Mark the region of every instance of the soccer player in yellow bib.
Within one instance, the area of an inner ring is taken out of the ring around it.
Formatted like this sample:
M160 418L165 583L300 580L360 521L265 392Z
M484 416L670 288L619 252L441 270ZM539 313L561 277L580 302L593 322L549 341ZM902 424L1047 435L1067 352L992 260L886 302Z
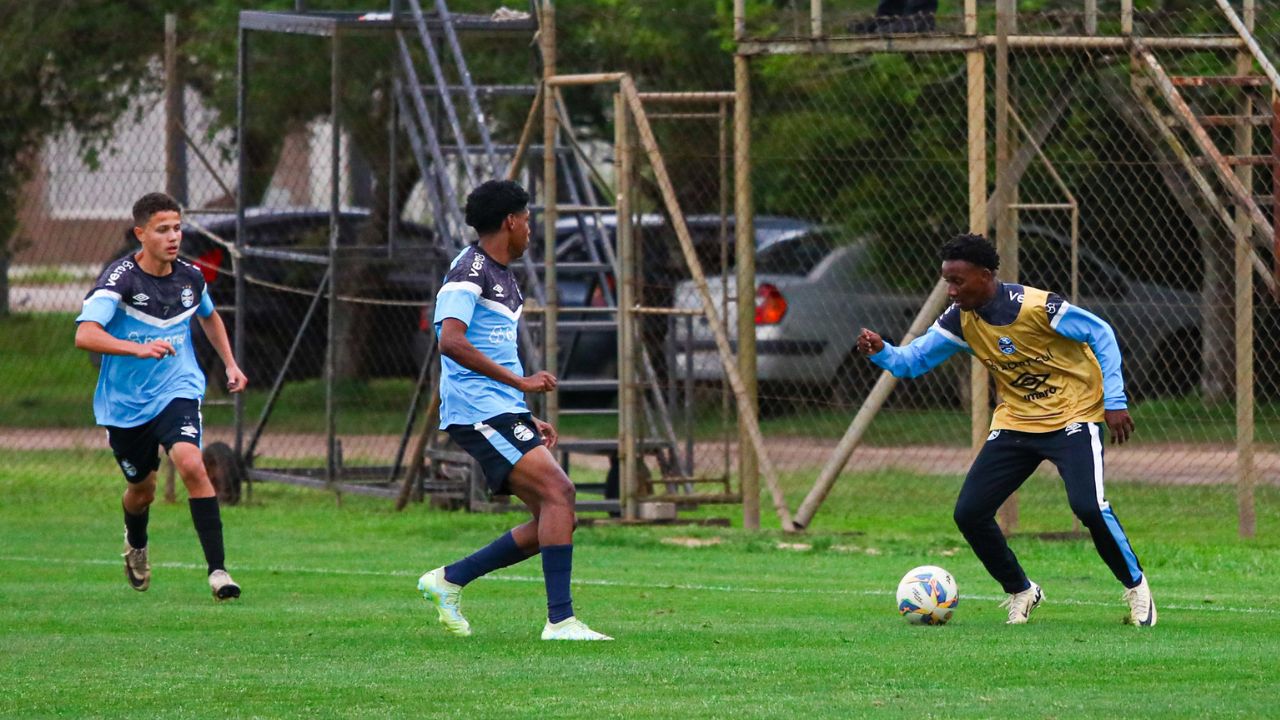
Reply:
M886 343L877 333L863 328L856 347L874 363L898 377L916 377L932 369L957 352L966 351L986 365L1001 394L987 440L966 476L954 509L954 520L979 559L1008 595L1008 624L1024 624L1044 597L1039 585L1029 580L994 519L997 509L1045 459L1055 463L1064 481L1071 508L1090 533L1098 553L1125 588L1123 595L1130 609L1126 620L1137 626L1155 626L1158 617L1147 579L1126 534L1103 493L1103 424L1116 444L1126 442L1135 427L1128 412L1119 349L1112 328L1099 317L1048 291L1000 281L995 274L1000 262L994 246L981 235L962 234L943 244L941 273L953 303L925 334L900 348Z

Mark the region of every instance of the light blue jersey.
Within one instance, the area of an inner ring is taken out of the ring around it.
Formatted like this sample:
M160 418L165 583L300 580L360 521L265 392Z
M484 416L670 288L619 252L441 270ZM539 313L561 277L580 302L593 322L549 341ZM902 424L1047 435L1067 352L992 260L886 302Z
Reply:
M523 300L516 278L509 268L496 262L474 244L454 258L437 297L434 321L438 338L444 319L453 318L466 323L466 339L488 358L519 376L525 376L517 351L517 325L523 309ZM442 355L441 398L441 429L456 424L472 425L504 413L528 412L522 391L468 369Z
M179 398L202 400L206 385L205 377L196 360L192 343L191 316L208 317L215 311L204 278L196 267L181 260L174 261L171 274L162 277L152 276L142 270L133 256L129 255L111 263L88 294L76 322L96 321L114 338L140 343L165 340L174 347L176 354L159 360L104 354L94 397L94 411L98 426L135 427L154 419L172 400Z

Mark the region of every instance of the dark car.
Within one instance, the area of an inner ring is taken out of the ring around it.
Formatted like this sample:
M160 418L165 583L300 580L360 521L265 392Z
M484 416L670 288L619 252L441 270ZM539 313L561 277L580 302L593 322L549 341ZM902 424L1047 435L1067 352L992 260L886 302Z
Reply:
M355 377L415 376L422 302L434 296L449 259L447 250L436 245L431 229L410 222L398 225L393 245L372 225L368 210L346 209L339 215L338 296L357 300L342 303L345 313L339 325L342 373ZM327 258L331 217L326 209L257 209L246 211L247 246L295 254L291 259L246 254L239 265L246 278L244 311L245 347L239 363L258 385L269 386L281 368L325 272L325 263L307 261L307 257ZM231 252L225 244L236 242L236 217L230 213L186 213L180 257L197 265L204 275L212 298L232 334L237 306ZM323 372L326 348L328 301L322 298L286 374L287 379L315 378ZM221 365L208 343L198 339L196 346L208 375ZM129 228L117 257L138 250L137 242ZM203 335L197 323L194 333Z

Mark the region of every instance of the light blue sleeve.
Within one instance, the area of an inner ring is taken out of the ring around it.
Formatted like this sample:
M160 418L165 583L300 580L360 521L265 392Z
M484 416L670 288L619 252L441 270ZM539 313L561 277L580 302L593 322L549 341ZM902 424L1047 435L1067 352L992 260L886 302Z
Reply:
M1122 358L1114 332L1108 323L1092 313L1064 301L1050 322L1051 327L1060 335L1072 340L1088 344L1099 362L1103 378L1104 406L1106 410L1128 409L1122 372Z
M446 283L437 294L433 324L437 326L437 331L443 320L450 318L457 319L470 326L481 291L480 286L473 283L455 281Z
M212 315L215 308L207 287L207 285L202 292L201 299L198 307L196 313L200 318L206 318Z
M938 329L936 324L923 335L913 340L907 346L899 347L886 343L884 349L869 357L873 363L900 378L917 377L933 369L958 351L967 350L967 346L949 337Z
M89 321L95 322L105 327L111 321L115 314L119 300L119 294L104 291L97 291L83 302L82 311L75 320L77 324L82 322Z

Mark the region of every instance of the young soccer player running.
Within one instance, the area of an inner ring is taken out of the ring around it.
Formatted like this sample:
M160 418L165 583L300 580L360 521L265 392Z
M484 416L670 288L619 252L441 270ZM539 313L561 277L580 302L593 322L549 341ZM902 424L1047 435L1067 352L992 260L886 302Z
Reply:
M94 400L96 423L106 427L109 444L128 484L122 498L125 527L124 570L131 588L146 592L150 582L147 531L150 505L154 501L160 446L168 452L188 491L190 512L207 562L208 583L216 601L239 597L241 590L225 569L222 528L218 500L203 463L201 450L202 420L199 407L205 390L205 377L197 363L191 341L191 319L194 314L226 367L227 387L232 393L244 391L248 380L235 361L223 322L216 312L199 269L178 258L181 235L181 208L173 198L158 192L141 197L133 206L134 234L142 249L111 263L85 298L81 314L77 318L76 347L103 355Z
M422 574L417 587L436 607L439 620L448 632L460 636L471 635L470 625L460 610L460 590L476 578L541 553L549 616L541 635L543 640L613 640L591 629L574 616L570 588L575 520L575 488L550 451L557 439L555 428L531 415L524 401L525 392L546 392L556 388L557 379L545 370L526 377L516 351L517 325L524 302L509 264L523 255L529 244L529 195L519 184L509 181L487 181L476 188L466 199L466 223L475 229L480 239L455 258L438 294L434 319L442 358L441 394L441 426L458 445L478 460L493 494L514 494L526 504L533 517L466 558Z
M953 303L924 335L902 348L889 345L874 331L862 329L857 349L897 377L915 377L927 372L960 350L979 358L995 379L1002 398L994 413L990 434L966 476L953 513L955 522L980 560L1008 595L1008 624L1024 624L1044 597L1040 586L1028 579L994 518L998 508L1030 475L1044 459L1055 463L1063 479L1072 511L1090 531L1096 550L1122 585L1129 610L1126 621L1138 626L1155 626L1157 613L1146 577L1124 531L1103 492L1103 424L1110 431L1113 443L1125 443L1135 427L1127 409L1121 367L1121 356L1111 326L1095 315L1071 304L1055 293L997 280L999 259L994 247L983 236L963 234L941 246L942 275Z

